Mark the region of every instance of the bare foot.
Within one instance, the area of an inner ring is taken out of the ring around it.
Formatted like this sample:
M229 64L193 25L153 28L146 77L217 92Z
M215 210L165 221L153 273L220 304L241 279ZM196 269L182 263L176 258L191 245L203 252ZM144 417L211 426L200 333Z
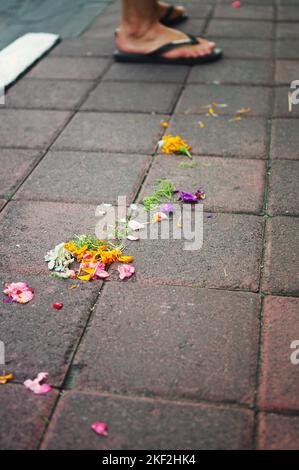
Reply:
M171 16L170 17L171 20L173 20L181 16L186 13L186 9L182 6L174 6L174 10ZM163 18L169 6L169 4L164 2L158 2L158 6L159 18Z
M149 53L162 46L174 40L180 40L189 38L183 32L161 25L158 21L148 28L138 32L135 30L133 34L121 26L117 32L116 37L116 45L118 49L123 52L144 54ZM210 54L216 46L215 43L204 39L198 38L199 44L187 46L181 46L162 54L164 57L171 58L184 58L204 56Z

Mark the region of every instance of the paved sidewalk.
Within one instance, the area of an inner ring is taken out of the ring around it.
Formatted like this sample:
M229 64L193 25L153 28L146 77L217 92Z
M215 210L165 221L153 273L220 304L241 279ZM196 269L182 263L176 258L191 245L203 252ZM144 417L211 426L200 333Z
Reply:
M7 92L6 105L0 107L1 223L1 281L26 281L35 291L35 299L26 305L2 303L0 339L6 344L7 370L15 375L15 382L0 386L0 448L9 449L299 449L299 365L291 364L291 342L299 339L298 280L298 248L299 104L288 112L288 93L291 80L299 79L299 1L244 0L240 9L231 8L230 1L185 2L192 17L181 29L213 38L225 49L224 61L202 67L181 67L115 64L112 58L114 30L118 22L117 4L108 5L80 37L65 39ZM139 201L152 190L153 181L164 176L188 191L203 186L208 196L204 203L204 245L200 251L183 251L181 241L161 240L133 242L127 251L135 257L136 275L128 281L79 283L78 289L70 290L70 282L51 279L43 259L47 251L77 233L91 232L95 225L94 209L101 201L115 203L118 195L126 195L130 203ZM156 154L156 144L163 132L162 119L171 122L165 133L179 134L192 145L196 168L179 167L182 158ZM46 370L55 389L46 396L35 396L22 385L24 380ZM92 421L107 421L110 435L103 439L90 430ZM218 109L219 117L207 117L201 107L215 100L228 106ZM240 108L253 108L239 120L232 120ZM53 310L52 302L64 302L61 311Z

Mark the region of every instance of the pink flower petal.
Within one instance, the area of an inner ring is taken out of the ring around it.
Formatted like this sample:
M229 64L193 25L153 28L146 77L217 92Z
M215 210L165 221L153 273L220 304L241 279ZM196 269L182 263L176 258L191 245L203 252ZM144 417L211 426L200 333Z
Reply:
M107 424L104 422L94 422L91 426L91 427L95 433L96 433L99 435L106 436L108 435L107 428Z
M57 303L53 303L52 306L54 309L58 310L62 309L63 305L62 303L56 302Z
M37 378L35 380L39 383L43 382L42 381L47 379L48 377L48 373L46 372L40 372L42 373L38 373Z
M127 238L128 240L132 241L136 241L140 239L139 237L136 237L132 235L128 235Z
M153 215L153 221L156 222L160 222L160 221L168 219L168 217L165 213L161 212L158 212Z
M41 384L41 382L48 378L48 373L44 372L42 372L38 374L38 375L34 380L28 379L24 382L24 386L35 394L41 395L39 394L45 394L52 390L52 387L48 384Z
M23 304L27 303L28 302L33 299L34 295L33 290L24 282L21 282L17 283L7 283L3 292L11 297L13 301Z
M100 265L95 272L94 276L97 277L101 278L105 278L109 277L109 273L104 269L104 265Z
M144 224L141 223L135 220L130 220L128 224L128 227L133 230L139 230L144 228Z
M34 391L35 394L40 395L49 393L52 389L52 387L48 384L43 384L38 386L40 387L35 390Z
M118 267L119 277L122 280L130 277L134 274L135 270L134 266L127 264L123 264Z
M239 1L233 1L231 4L231 5L233 8L237 8L241 7L241 2Z

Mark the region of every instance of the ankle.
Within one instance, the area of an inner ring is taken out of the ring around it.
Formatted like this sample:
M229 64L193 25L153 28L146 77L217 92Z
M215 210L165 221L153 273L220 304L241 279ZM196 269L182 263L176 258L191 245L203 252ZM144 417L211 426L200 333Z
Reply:
M134 21L134 19L127 21L123 21L121 22L119 31L122 36L130 40L136 40L152 36L156 32L158 27L159 27L159 23L157 19L144 21L142 22L138 21Z

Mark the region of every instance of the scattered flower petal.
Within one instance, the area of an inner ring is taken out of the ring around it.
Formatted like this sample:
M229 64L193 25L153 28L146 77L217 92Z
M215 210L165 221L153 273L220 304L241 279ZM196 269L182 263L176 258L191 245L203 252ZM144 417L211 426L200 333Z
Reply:
M170 203L166 203L164 204L160 207L160 211L163 213L168 214L174 213L175 211L174 205Z
M206 194L205 193L202 189L198 189L195 193L195 197L196 195L197 199L201 199L202 200L206 198Z
M94 274L94 279L95 277L102 278L104 278L102 279L109 277L109 273L105 270L105 266L104 264L100 264L97 268Z
M153 222L160 222L160 221L168 219L167 215L163 212L158 212L153 215Z
M169 127L169 123L165 121L161 121L161 123L160 123L163 128L165 128Z
M141 238L132 235L128 235L127 238L128 240L132 241L136 241L140 239Z
M248 107L249 108L242 108L238 110L237 111L238 114L246 114L251 112L252 110L252 109Z
M0 375L0 384L5 384L9 381L14 379L14 378L13 374L8 374L4 375Z
M199 128L205 128L205 123L204 122L200 120L198 123Z
M233 1L231 4L231 5L233 8L237 8L241 7L241 2L239 1Z
M179 191L178 194L179 200L183 201L188 203L197 202L198 200L197 196L191 193L187 192Z
M239 121L243 118L240 116L236 116L234 117L228 120L230 121L228 122Z
M122 265L118 267L119 277L122 280L126 278L129 278L134 274L135 270L134 266L126 264L122 264Z
M32 300L34 296L34 291L24 282L18 282L16 283L7 283L3 292L6 294L14 301L21 304L25 304Z
M190 145L179 136L166 135L161 138L163 139L158 142L159 149L162 149L163 154L180 154L185 155L192 159L192 156L190 152L192 149Z
M44 384L40 383L42 382L48 378L48 373L44 372L40 372L34 380L28 379L24 382L24 386L35 394L39 395L48 393L48 392L52 390L52 387L48 384Z
M213 106L211 106L208 111L208 115L214 117L218 117L218 115L215 111Z
M128 224L128 227L132 230L136 231L137 230L143 229L144 228L144 224L141 223L135 220L130 220Z
M99 435L106 436L108 435L107 428L107 424L104 422L94 422L91 426L92 430L97 434Z
M62 303L53 303L52 306L54 309L58 310L62 309L63 305Z

